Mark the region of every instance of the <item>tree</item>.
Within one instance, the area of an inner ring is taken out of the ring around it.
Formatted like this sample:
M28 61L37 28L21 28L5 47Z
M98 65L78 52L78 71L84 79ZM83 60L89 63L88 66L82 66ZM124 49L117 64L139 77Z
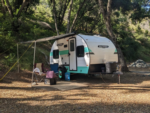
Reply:
M94 1L92 0L81 0L83 1L74 2L71 18L71 24L70 31L71 33L73 29L74 30L78 32L79 31L81 33L91 33L96 31L94 30L99 31L95 28L98 28L98 24L101 19L99 19L100 17L99 10L98 12L99 6L95 0Z
M103 16L104 20L107 30L108 34L109 34L110 38L116 47L117 49L119 61L120 65L121 64L123 72L124 71L128 71L128 70L125 59L124 60L124 56L122 52L120 47L119 46L116 41L116 38L112 30L111 21L112 8L111 4L112 6L112 0L108 0L107 7L105 8L103 0L98 0L100 8L100 10Z
M58 36L59 34L59 33L57 25L56 12L55 4L55 0L52 0L53 6L53 12L52 10L54 17L55 24L55 28L56 30Z
M83 6L86 0L82 0L84 1L81 3L79 8L75 16L70 29L69 32L71 33L74 26L78 17L79 13Z
M59 0L59 5L56 7L59 7L57 11L58 13L57 12L58 22L59 27L60 26L59 28L60 30L63 23L66 11L67 11L67 8L70 2L70 0Z
M67 23L67 28L66 33L69 33L70 25L70 20L71 12L72 8L73 0L71 0L70 7L68 12Z
M133 0L132 7L132 11L133 11L130 17L134 23L138 21L140 22L146 17L150 18L150 7L149 9L150 5L150 1L148 0Z
M13 0L10 5L10 1L9 0L5 0L5 3L4 0L1 0L1 1L3 5L2 4L5 13L4 14L8 11L9 13L9 15L12 21L10 21L11 25L12 25L13 31L18 32L18 29L20 25L19 20L20 15L21 17L22 12L27 12L27 10L31 4L35 4L35 2L37 3L40 1L38 0L33 1L29 0ZM21 4L21 8L20 6Z

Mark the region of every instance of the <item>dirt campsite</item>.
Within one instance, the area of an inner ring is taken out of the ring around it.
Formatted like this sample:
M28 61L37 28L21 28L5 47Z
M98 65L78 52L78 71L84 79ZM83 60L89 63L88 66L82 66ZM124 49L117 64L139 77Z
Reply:
M129 112L134 113L149 113L150 109L150 76L146 75L147 76L139 75L132 75L128 73L121 76L121 84L117 84L117 77L107 76L97 77L93 77L89 76L89 77L82 75L73 75L71 82L79 83L83 83L87 85L86 87L77 88L69 90L61 91L57 89L48 87L48 89L38 88L31 87L31 72L24 71L26 72L19 72L21 73L13 72L9 73L0 83L0 113L24 113L28 112L31 113L35 112L39 113L43 112L50 113L63 113L61 112L70 113L125 113ZM0 72L0 78L5 73Z
M150 0L0 0L0 113L150 113Z

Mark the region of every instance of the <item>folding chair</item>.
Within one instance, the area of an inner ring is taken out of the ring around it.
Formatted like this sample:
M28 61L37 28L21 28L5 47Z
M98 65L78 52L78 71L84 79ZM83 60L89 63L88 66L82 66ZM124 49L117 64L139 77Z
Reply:
M36 77L36 82L38 82L37 76L41 77L40 78L40 82L46 78L46 70L45 72L43 63L35 63L33 72L34 74L35 79Z

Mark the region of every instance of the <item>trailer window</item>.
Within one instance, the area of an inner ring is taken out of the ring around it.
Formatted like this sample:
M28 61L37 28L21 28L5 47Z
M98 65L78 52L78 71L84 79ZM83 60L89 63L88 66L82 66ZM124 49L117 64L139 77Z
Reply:
M74 51L74 40L70 40L70 51Z
M71 40L70 43L70 51L74 51L74 40Z
M77 57L84 57L84 46L77 46Z
M53 50L53 57L54 59L58 59L59 57L59 50Z

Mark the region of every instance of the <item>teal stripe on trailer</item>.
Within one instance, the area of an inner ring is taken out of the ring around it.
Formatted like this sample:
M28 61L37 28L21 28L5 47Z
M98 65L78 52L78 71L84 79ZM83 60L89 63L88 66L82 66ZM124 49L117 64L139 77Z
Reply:
M63 51L59 51L59 54L62 55L68 54L69 50L65 50Z
M68 54L69 50L65 50L63 51L59 51L59 55L63 55ZM85 47L84 50L85 53L92 52L88 47ZM53 56L53 52L50 52L50 56Z
M84 52L88 53L89 52L93 52L87 47L85 47L84 50Z
M59 51L59 55L63 55L68 54L69 51L67 50L63 50L65 51ZM50 52L50 56L53 56L53 52Z
M53 52L50 52L50 56L53 56Z
M71 71L69 70L69 66L65 66L67 70L67 72L74 73L89 74L88 73L89 67L88 66L80 67L82 66L77 67L77 71Z

